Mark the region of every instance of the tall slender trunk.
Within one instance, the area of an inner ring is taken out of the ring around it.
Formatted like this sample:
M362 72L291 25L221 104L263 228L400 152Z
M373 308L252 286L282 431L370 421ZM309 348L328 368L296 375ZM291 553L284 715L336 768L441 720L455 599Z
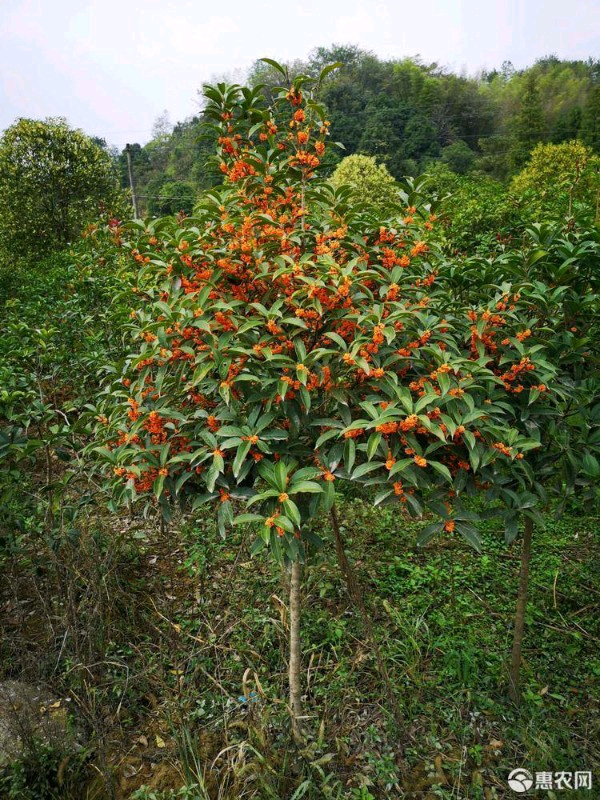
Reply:
M524 531L522 547L519 586L516 606L515 621L509 679L509 697L515 704L519 704L520 700L519 684L520 680L520 669L522 657L522 646L524 630L525 614L527 601L533 527L533 521L528 517L524 518Z
M302 739L302 729L301 718L302 714L301 685L301 652L300 629L301 603L301 585L302 565L300 561L293 561L291 567L289 602L289 686L290 706L292 714L292 729L294 738L298 740Z
M400 726L403 722L402 714L397 700L394 693L392 684L379 646L376 639L371 619L364 603L362 588L345 551L344 542L340 530L336 507L333 505L331 511L331 518L335 541L338 561L351 600L358 610L370 645L376 657L377 668L386 693L389 707L394 716L396 723Z

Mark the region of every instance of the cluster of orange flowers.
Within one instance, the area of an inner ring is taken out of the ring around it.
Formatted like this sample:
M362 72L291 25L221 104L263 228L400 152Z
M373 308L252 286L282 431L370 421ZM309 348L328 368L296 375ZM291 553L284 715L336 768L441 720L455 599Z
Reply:
M519 377L527 373L535 370L535 366L531 361L529 357L523 357L518 363L513 365L508 371L501 375L506 390L517 394L523 391L525 387L522 382L518 382Z

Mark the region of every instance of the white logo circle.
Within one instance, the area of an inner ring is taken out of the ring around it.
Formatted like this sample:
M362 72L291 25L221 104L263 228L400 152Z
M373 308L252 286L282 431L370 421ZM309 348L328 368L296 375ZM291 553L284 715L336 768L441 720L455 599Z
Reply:
M528 791L533 785L533 776L529 771L521 768L517 768L508 775L508 785L514 792L521 793Z

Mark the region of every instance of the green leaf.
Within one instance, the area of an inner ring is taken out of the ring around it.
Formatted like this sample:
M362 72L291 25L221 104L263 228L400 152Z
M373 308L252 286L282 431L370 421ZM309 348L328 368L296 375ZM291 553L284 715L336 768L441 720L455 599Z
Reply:
M315 449L319 449L325 442L332 438L337 437L336 438L340 436L340 429L333 429L323 433L317 440L315 444Z
M276 532L269 528L265 528L267 535L267 540L270 546L271 552L276 562L281 563L283 560L283 554L280 540L279 536Z
M424 408L433 403L439 403L439 398L437 394L433 393L428 393L417 401L414 408L416 414L419 414Z
M471 451L476 447L476 440L474 435L471 431L465 430L462 435L468 446Z
M472 526L463 522L456 521L456 529L461 535L477 552L481 552L481 539L477 530Z
M344 448L344 465L347 471L351 472L354 465L356 453L356 445L354 439L351 438L346 441Z
M527 269L531 267L548 253L544 250L540 249L538 250L534 250L529 253L526 262L526 267Z
M407 459L402 459L396 462L392 467L388 474L390 478L394 476L405 469L414 462L412 458L405 458Z
M256 555L264 549L266 543L264 538L258 536L252 543L249 549L250 555L252 556Z
M382 467L382 462L371 462L359 465L354 471L352 475L352 479L356 480L373 471L377 469Z
M307 389L303 386L301 386L300 391L300 395L304 408L308 412L311 407L311 399L310 394ZM306 376L306 373L303 374Z
M325 336L334 342L339 345L343 352L346 352L348 348L346 341L338 334L332 331L328 331Z
M217 514L217 523L219 532L222 537L225 538L226 532L226 527L233 524L233 508L231 502L228 500L220 504Z
M377 432L370 435L367 445L367 456L369 460L373 457L377 450L382 439L382 434Z
M216 499L217 495L215 493L209 492L210 493L205 493L195 498L192 504L192 510L196 509L200 506L212 500Z
M428 465L432 467L436 471L444 477L448 482L452 483L452 477L448 467L441 463L436 461L428 461Z
M156 497L160 498L163 490L165 479L165 475L159 475L155 480L153 486L153 491Z
M289 533L294 533L296 529L295 525L290 519L283 515L278 515L275 520L275 526L281 528Z
M393 494L394 489L385 489L378 493L375 498L373 502L374 506L376 506L380 504L386 499Z
M335 62L324 67L321 72L319 76L319 83L321 83L325 77L333 71L340 68L344 66L343 62Z
M288 384L284 381L278 381L277 386L277 393L282 400L284 400L289 388Z
M507 514L505 518L505 540L507 544L511 544L518 535L519 521L519 516L516 512L512 514Z
M219 393L222 398L227 405L229 405L230 399L230 388L228 384L222 383L219 387Z
M280 492L286 491L287 481L287 470L284 462L281 460L277 462L274 470L274 474L276 485Z
M235 478L237 478L246 457L250 449L251 445L250 441L245 441L238 447L236 455L233 464L233 474Z
M280 64L276 61L272 59L268 58L260 58L259 60L271 66L283 75L287 81L288 74L286 69Z
M281 492L277 489L269 489L259 494L255 495L248 499L247 504L249 506L257 502L262 502L262 501L273 497L277 497Z
M443 530L443 523L439 522L435 522L428 525L417 535L417 547L423 547L427 544L437 535Z
M335 499L335 491L334 486L332 481L326 481L325 486L323 504L323 509L325 512L329 512L333 506Z
M588 477L595 478L600 477L600 464L597 458L590 453L586 453L583 457L582 462L583 470Z
M246 513L236 516L234 519L232 524L237 525L252 523L257 522L264 522L264 516L259 514Z
M304 467L300 469L293 473L291 484L293 485L299 481L312 480L318 477L321 473L319 469L315 467Z
M481 455L480 451L481 449L479 444L469 451L469 461L474 472L476 472L480 464L481 460Z
M450 381L447 374L440 371L437 376L437 380L441 390L442 396L446 395L450 387Z
M298 529L301 525L301 518L300 513L298 508L294 502L288 499L289 500L284 501L282 505L285 513L288 518L295 524Z
M234 426L227 425L220 428L217 432L217 436L232 437L240 437L244 434L241 428Z
M213 461L213 464L208 471L206 481L207 488L209 492L213 492L216 482L220 472L217 465Z
M179 477L176 482L175 489L175 494L179 494L180 491L184 484L193 476L192 472L184 471Z
M300 481L296 483L292 481L291 487L287 489L289 494L306 493L320 493L324 490L321 485L313 481Z

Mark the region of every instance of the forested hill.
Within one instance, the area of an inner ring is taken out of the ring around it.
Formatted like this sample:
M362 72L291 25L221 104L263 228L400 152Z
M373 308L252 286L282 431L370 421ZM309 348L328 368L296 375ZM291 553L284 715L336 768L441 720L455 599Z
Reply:
M471 77L455 74L436 64L425 64L417 58L387 61L353 46L334 46L315 50L307 60L290 64L290 72L315 74L327 63L342 62L344 67L329 75L321 90L321 98L329 109L332 138L346 146L336 158L359 152L377 157L395 177L421 173L438 160L460 175L478 170L504 182L522 169L535 145L540 142L560 143L578 138L600 154L600 60L564 61L549 55L525 70L515 70L509 61L500 68ZM221 181L205 162L214 149L212 138L203 136L202 113L163 131L146 145L132 144L133 167L143 210L160 214L189 209L202 189ZM249 83L279 84L278 72L259 60L250 71ZM119 157L123 186L128 186L125 152Z

